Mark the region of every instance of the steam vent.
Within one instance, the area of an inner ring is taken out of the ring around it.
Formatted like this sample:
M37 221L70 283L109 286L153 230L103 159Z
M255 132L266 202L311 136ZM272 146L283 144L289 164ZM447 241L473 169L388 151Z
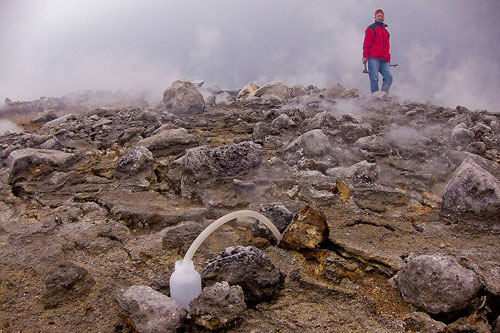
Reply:
M253 82L233 92L177 79L154 102L102 92L88 92L29 101L6 100L0 112L0 332L490 332L500 332L500 114L496 112L405 101L382 92L365 95L336 83L325 88L294 86L278 81L260 86ZM221 226L202 243L192 260L202 279L203 291L186 309L170 297L169 280L176 262L182 259L192 242L209 224L226 214L243 209L258 212L268 218L284 236L280 244L266 226L250 217L236 219Z

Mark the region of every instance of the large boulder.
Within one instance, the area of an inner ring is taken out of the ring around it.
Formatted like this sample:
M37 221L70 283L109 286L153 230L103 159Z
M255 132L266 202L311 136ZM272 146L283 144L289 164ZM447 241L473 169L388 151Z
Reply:
M117 310L126 321L133 326L135 332L147 333L166 332L178 332L183 326L188 312L180 305L169 297L158 292L147 286L135 285L126 289L122 289L117 292L115 296L115 302Z
M245 99L247 98L254 97L256 92L258 88L257 84L254 82L252 82L248 84L240 90L237 96L237 99Z
M167 129L152 136L144 139L138 142L137 145L145 147L153 153L154 157L162 157L181 152L188 148L195 147L198 143L196 137L188 133L186 129L182 128L175 129Z
M483 169L471 159L465 159L455 172L446 187L443 194L442 199L441 213L447 215L472 221L480 221L489 224L496 224L500 223L500 181Z
M263 86L255 91L254 95L257 97L261 97L265 95L275 95L279 97L280 99L285 100L291 98L291 93L290 89L284 82L280 81L273 81Z
M478 292L481 286L478 278L474 272L461 266L455 258L438 255L422 255L411 259L405 267L397 274L396 279L398 286L404 299L410 303L422 309L429 314L443 314L464 309L470 300L474 298Z
M168 111L177 115L184 116L191 116L197 114L203 113L205 106L203 95L198 91L193 83L187 80L177 80L168 88L164 91L163 101L167 110Z
M28 148L16 150L10 153L6 162L9 172L8 183L12 184L20 179L30 180L38 177L51 171L64 169L77 160L77 155L55 150L51 150Z
M216 258L208 262L201 272L201 276L205 285L211 285L217 282L227 281L231 285L240 285L243 289L246 301L252 302L256 302L272 300L277 296L279 289L283 287L285 276L283 272L275 267L266 254L257 248L252 246L245 247L241 246L233 246L221 251Z

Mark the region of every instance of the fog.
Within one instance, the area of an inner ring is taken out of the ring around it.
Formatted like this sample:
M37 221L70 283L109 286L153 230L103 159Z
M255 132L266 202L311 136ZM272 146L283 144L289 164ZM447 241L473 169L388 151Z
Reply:
M383 8L391 37L392 62L400 65L393 69L394 82L390 92L404 99L433 102L449 106L463 105L473 109L500 110L500 27L496 17L500 12L500 1L449 0L404 2L399 0L315 1L281 0L244 2L227 0L202 1L152 0L85 0L1 0L0 99L28 100L46 96L58 97L78 90L144 90L159 101L164 89L177 79L205 80L205 85L218 85L225 89L238 89L253 81L260 85L277 79L292 84L314 85L321 87L337 82L348 88L357 88L363 93L369 93L368 76L362 73L362 43L366 27L373 22L375 8Z

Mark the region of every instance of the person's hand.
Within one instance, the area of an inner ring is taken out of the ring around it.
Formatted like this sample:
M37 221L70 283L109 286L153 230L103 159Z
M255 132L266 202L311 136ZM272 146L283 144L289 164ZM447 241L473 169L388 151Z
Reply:
M367 59L369 58L362 58L363 65L364 64L368 63L367 62Z

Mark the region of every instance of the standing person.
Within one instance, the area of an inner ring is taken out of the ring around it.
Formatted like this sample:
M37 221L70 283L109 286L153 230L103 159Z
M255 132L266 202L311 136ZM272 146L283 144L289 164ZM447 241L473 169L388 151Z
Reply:
M384 13L382 9L377 9L375 12L375 22L369 26L365 31L365 36L363 46L363 56L362 60L363 64L368 63L368 67L371 93L375 92L379 90L379 71L383 77L382 91L388 92L393 80L390 70L390 46L389 41L390 35L388 31L386 30L387 24L384 23Z

